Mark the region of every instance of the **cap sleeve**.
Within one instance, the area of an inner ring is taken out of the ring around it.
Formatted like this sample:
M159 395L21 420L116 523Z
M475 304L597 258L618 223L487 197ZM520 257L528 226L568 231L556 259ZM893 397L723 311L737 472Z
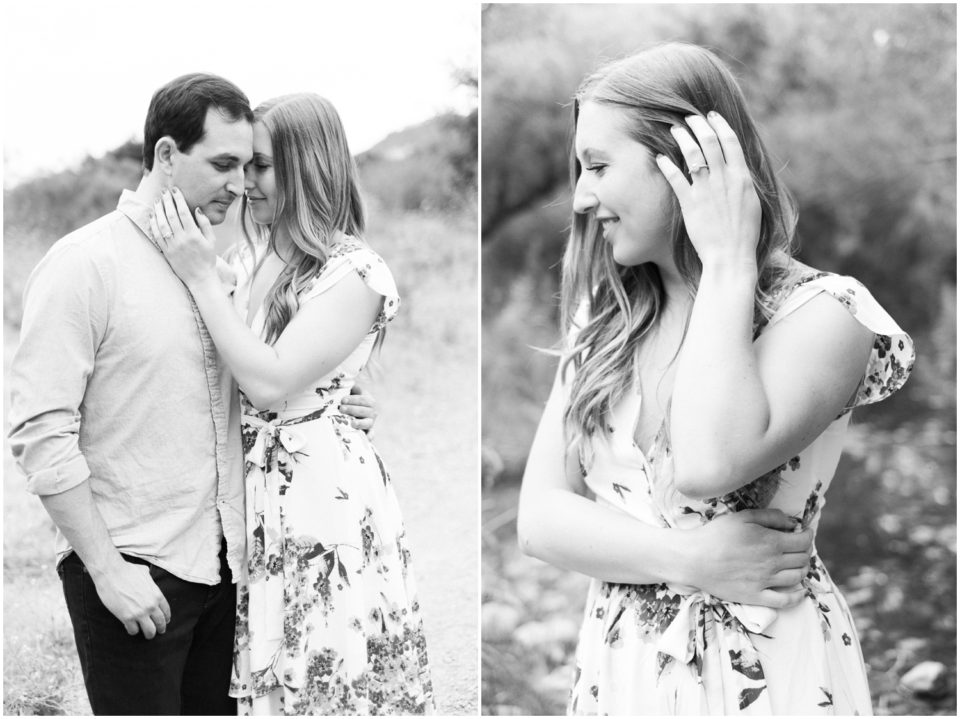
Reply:
M795 311L820 293L827 293L841 303L859 323L874 333L875 341L863 376L853 401L845 410L877 402L891 395L902 387L913 369L915 354L913 341L883 308L864 285L852 277L826 274L800 284L790 293L770 320L772 324Z
M383 259L368 247L358 242L347 242L340 245L331 255L318 275L300 295L301 304L321 295L351 273L356 272L366 285L384 298L380 313L372 330L379 330L395 317L399 309L400 299L394 278Z

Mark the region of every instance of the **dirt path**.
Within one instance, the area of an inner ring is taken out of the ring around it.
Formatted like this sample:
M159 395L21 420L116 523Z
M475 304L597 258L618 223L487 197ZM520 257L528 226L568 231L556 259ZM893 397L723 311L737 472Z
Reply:
M411 546L425 626L439 714L477 714L478 608L478 494L475 403L466 401L453 408L443 399L475 392L476 381L463 381L455 367L440 368L429 377L431 396L422 396L418 387L390 395L386 388L376 390L383 405L382 430L374 439L387 464L399 498Z
M381 250L401 281L402 310L389 332L381 361L385 373L372 387L383 410L374 440L390 470L402 509L413 555L439 714L457 715L478 714L479 616L479 520L480 515L477 338L476 268L463 257L448 256L446 264L429 273L401 266L413 253L407 233L401 233L399 245ZM438 227L413 239L416 244L455 241L450 233ZM456 241L469 242L469 234L461 229ZM417 276L417 284L402 282L404 276Z

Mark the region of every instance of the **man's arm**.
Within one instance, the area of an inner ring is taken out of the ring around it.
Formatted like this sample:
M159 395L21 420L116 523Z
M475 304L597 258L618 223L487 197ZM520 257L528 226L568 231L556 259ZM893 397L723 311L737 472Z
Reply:
M20 343L11 367L10 439L14 457L27 478L27 489L40 497L46 510L85 564L105 605L133 634L141 630L148 639L164 629L170 617L169 607L144 566L126 563L113 544L105 524L95 504L89 483L90 471L79 447L80 407L106 325L107 290L96 264L78 248L69 246L52 250L32 274L26 288Z
M132 636L141 630L147 639L152 639L156 633L164 633L171 616L169 604L150 576L148 568L143 565L126 562L113 544L102 518L95 505L89 483L86 481L64 492L40 497L43 506L83 562L95 585L100 599L110 612L120 620Z

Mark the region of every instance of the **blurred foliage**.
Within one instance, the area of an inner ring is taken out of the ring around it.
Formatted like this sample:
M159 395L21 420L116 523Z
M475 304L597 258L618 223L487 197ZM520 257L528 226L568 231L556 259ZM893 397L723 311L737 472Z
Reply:
M358 157L364 188L388 208L398 210L475 210L477 189L478 110L475 106L467 115L447 113L419 125L390 135L376 146ZM469 93L471 98L476 98L479 82L476 68L457 68L453 74L455 82Z
M955 714L956 636L956 7L952 5L513 5L487 4L482 11L482 425L484 500L483 523L483 712L493 714L562 713L570 684L575 640L565 622L576 621L583 605L586 579L519 555L515 538L516 489L557 361L542 351L557 342L559 264L570 221L570 194L567 159L571 136L571 100L582 78L598 65L659 42L681 39L716 50L737 76L764 137L800 207L798 258L815 267L859 278L917 342L918 359L907 387L890 401L858 410L819 531L819 549L853 607L867 663L875 710L881 714ZM946 699L925 701L900 695L896 685L905 671L925 658L945 663L954 685Z
M26 277L54 241L115 208L122 189L134 189L140 180L142 143L130 140L100 158L88 157L76 168L35 178L4 190L4 320L19 328L22 309L22 292ZM421 211L471 215L475 212L477 187L477 114L476 110L466 116L447 113L392 134L357 158L364 198L375 208L390 211ZM459 70L458 82L476 87L476 77Z
M364 190L376 198L382 205L395 210L455 210L475 207L477 182L476 175L477 116L475 110L470 116L463 116L451 113L437 117L425 123L394 133L357 158Z

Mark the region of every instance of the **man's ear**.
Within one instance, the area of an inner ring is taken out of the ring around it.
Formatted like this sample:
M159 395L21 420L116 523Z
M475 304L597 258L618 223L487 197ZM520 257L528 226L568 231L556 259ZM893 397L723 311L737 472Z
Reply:
M172 171L172 158L177 152L177 145L171 136L162 136L156 143L154 149L154 169L158 169L165 174L170 174Z

